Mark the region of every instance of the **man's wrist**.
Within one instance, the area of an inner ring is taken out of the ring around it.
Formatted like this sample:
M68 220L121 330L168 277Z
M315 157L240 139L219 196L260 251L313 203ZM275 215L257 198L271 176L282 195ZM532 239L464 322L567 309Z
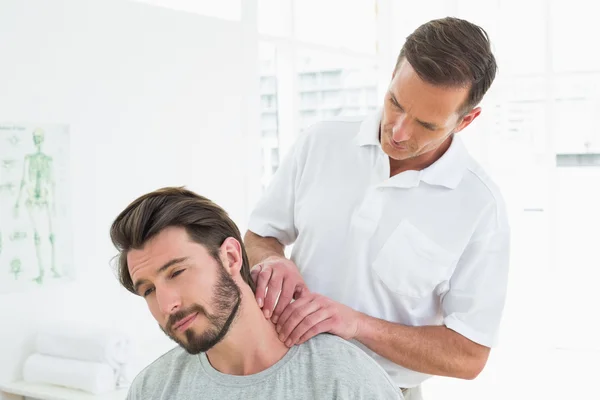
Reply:
M371 327L375 319L366 314L356 311L357 325L356 334L354 339L362 343L370 338L372 330Z

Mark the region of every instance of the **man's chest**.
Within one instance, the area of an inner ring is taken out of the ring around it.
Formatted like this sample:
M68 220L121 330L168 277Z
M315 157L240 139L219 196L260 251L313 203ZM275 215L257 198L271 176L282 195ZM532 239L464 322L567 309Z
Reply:
M484 205L473 202L469 198L469 193L457 189L453 190L440 186L434 186L421 182L409 187L402 187L391 184L379 175L359 170L332 168L314 177L297 191L295 202L295 222L299 235L313 235L320 240L326 239L341 246L343 240L353 239L363 242L368 241L373 251L379 250L395 232L408 224L412 226L412 233L419 231L421 236L428 238L442 249L452 253L460 252L464 247L473 233Z
M316 272L313 267L319 270L319 277L323 277L323 264L335 265L331 272L343 270L352 273L357 273L365 279L376 279L387 282L394 292L416 297L420 297L432 292L437 285L448 280L476 228L482 205L469 202L468 193L439 186L432 186L422 182L415 186L406 188L388 185L375 182L367 175L355 174L354 179L344 178L315 181L312 188L298 194L296 209L296 226L299 236L298 253L302 258L304 269L308 276ZM310 249L310 258L301 255L305 249Z

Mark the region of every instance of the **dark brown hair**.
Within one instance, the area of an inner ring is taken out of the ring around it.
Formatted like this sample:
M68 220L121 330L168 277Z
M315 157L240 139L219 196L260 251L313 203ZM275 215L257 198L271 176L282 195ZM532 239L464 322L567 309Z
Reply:
M404 59L408 61L419 77L430 84L451 87L470 87L469 95L459 111L459 114L465 114L478 105L493 82L497 71L496 59L492 53L488 35L484 29L463 19L449 17L441 19L433 20L422 25L407 37L397 60L395 70L399 69Z
M191 240L204 246L215 260L220 262L219 251L220 247L228 237L233 237L240 243L242 254L242 261L241 276L254 292L255 286L251 277L247 254L238 228L223 209L208 199L182 187L166 187L144 195L136 199L120 213L111 226L110 235L112 242L119 251L118 260L118 274L120 282L126 289L135 294L127 262L127 254L130 250L142 248L146 242L166 228L171 227L181 227L186 230Z

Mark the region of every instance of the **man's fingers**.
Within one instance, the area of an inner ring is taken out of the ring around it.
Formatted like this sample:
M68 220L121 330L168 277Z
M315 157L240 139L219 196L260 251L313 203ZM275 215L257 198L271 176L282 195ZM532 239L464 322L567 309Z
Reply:
M266 294L266 289L272 273L272 268L263 265L258 273L258 276L256 286L256 291L255 293L258 305L258 306L262 308L264 303L264 299Z
M333 320L330 318L328 318L318 323L304 333L296 343L298 345L302 344L313 337L321 333L330 332L333 327Z
M285 342L286 346L290 347L292 345L296 343L308 331L321 322L325 320L329 317L329 313L327 309L321 308L314 312L306 315L302 321L298 323L289 336Z
M263 311L266 318L269 319L277 301L279 295L282 290L283 278L280 271L273 269L268 285L268 290L264 302Z
M280 332L290 317L290 315L298 309L309 303L312 299L307 296L294 302L288 305L280 315L277 324L276 329L278 333Z
M302 284L297 285L295 289L294 288L293 299L295 300L299 299L301 297L309 293L311 293L310 292L304 283L300 283Z
M262 268L262 264L258 264L254 266L253 266L250 271L251 277L255 284L257 283L258 275Z
M293 283L288 280L284 280L276 307L273 311L273 314L271 318L272 322L276 324L278 321L280 315L290 303L295 293Z
M304 321L307 316L312 314L319 310L320 305L317 301L311 301L298 307L292 312L284 323L280 323L279 328L279 338L282 342L286 342L292 332ZM307 329L311 327L307 327Z

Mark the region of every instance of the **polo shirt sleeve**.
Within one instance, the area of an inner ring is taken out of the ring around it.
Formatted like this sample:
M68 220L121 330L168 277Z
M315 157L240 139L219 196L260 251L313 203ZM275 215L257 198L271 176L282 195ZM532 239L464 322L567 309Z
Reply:
M498 332L506 298L508 274L510 239L510 231L504 215L499 223L486 224L485 232L473 238L468 244L459 260L455 271L450 280L450 286L442 301L444 324L449 328L477 343L487 347L494 347L497 343Z
M294 216L297 182L301 171L299 155L305 137L301 136L294 144L273 176L271 181L250 216L247 229L258 235L265 237L273 237L286 246L291 244L296 240L298 233L295 224L295 214Z

